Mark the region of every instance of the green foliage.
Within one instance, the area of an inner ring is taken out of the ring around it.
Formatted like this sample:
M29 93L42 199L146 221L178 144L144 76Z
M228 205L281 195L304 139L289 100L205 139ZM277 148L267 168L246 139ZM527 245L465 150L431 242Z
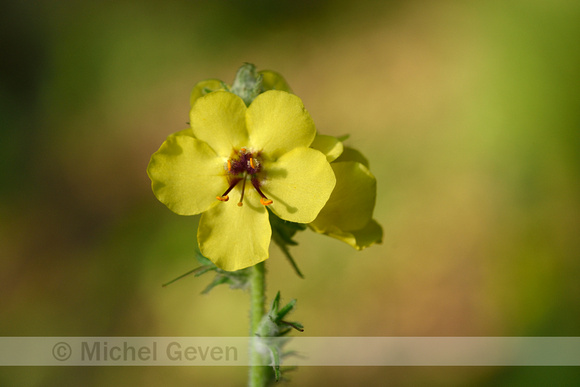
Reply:
M293 238L298 231L303 231L308 227L304 224L296 223L283 220L270 211L269 212L269 218L272 229L272 239L280 248L292 266L299 277L304 278L303 274L298 267L295 261L290 253L289 246L294 246L298 244Z
M274 378L277 382L281 379L282 373L280 366L282 358L293 355L293 352L283 352L283 348L290 340L290 338L281 339L280 337L284 336L293 329L303 332L304 328L302 324L298 322L291 322L283 320L294 308L296 304L296 299L293 299L284 306L280 308L280 292L277 292L271 306L270 310L262 319L255 334L260 338L259 343L265 347L270 357L271 363L274 373Z
M196 258L202 266L185 273L168 282L163 284L164 287L169 285L191 274L197 277L207 273L213 272L216 274L212 281L202 292L202 294L207 294L216 286L224 284L229 285L230 289L247 289L250 277L250 273L248 268L236 271L226 271L219 268L212 262L201 254L199 251L196 251Z

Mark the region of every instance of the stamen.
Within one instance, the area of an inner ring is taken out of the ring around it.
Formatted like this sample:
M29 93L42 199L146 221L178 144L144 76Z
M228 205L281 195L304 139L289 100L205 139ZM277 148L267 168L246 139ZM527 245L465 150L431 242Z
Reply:
M224 202L228 201L230 192L242 179L241 196L237 205L241 207L243 206L245 192L246 180L251 180L254 187L260 196L260 203L265 206L272 204L272 200L268 199L260 189L260 180L259 176L261 172L262 166L259 152L257 153L248 152L246 148L241 148L233 151L238 153L225 161L227 170L226 174L229 184L229 188L220 196L216 196L217 200Z
M229 200L229 198L228 193L238 184L241 179L237 178L232 180L230 185L228 189L226 190L222 196L217 196L216 198L220 201L225 202Z
M245 174L244 174L242 186L242 191L241 195L240 200L237 205L241 207L242 205L243 207L243 201L245 189L246 181Z
M260 203L265 206L267 206L273 203L273 201L269 199L261 197L260 199Z
M261 204L265 206L269 205L273 203L273 201L267 198L260 189L259 187L259 183L258 179L254 179L256 178L252 179L252 183L254 187L261 197L260 202Z

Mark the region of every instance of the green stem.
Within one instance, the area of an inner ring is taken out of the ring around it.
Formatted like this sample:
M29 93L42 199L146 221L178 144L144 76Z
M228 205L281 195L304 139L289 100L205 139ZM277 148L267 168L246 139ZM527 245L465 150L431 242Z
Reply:
M250 336L254 337L261 320L265 313L265 263L261 262L252 267L250 286L251 307L250 312ZM269 367L264 366L254 365L250 367L249 376L249 387L263 387L267 385ZM258 364L262 363L260 354L250 345L250 357L252 364Z

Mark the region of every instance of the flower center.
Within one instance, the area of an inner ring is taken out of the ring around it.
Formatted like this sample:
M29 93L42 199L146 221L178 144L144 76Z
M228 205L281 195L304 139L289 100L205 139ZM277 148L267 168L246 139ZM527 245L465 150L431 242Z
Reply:
M262 165L259 152L252 153L246 150L246 148L241 148L240 150L234 153L234 155L227 160L226 170L228 181L230 185L223 195L217 197L218 200L224 202L229 200L228 194L238 183L242 182L242 192L238 206L242 206L245 191L246 181L250 180L253 186L260 196L260 203L266 206L272 204L272 200L268 199L260 189L260 182L258 175L262 169Z

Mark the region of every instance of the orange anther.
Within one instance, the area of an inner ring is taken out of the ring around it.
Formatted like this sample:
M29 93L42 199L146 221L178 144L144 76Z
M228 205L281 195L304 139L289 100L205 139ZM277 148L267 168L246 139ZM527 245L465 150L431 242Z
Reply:
M252 158L250 158L249 163L250 161L250 166L254 169L256 169L256 164L255 166L254 159Z
M227 195L223 195L225 196L217 196L216 198L220 201L225 202L229 200L229 196Z
M262 197L261 199L260 197L260 203L265 206L272 204L273 202L272 200L268 199Z
M231 171L231 161L229 158L227 161L227 165L228 171Z

